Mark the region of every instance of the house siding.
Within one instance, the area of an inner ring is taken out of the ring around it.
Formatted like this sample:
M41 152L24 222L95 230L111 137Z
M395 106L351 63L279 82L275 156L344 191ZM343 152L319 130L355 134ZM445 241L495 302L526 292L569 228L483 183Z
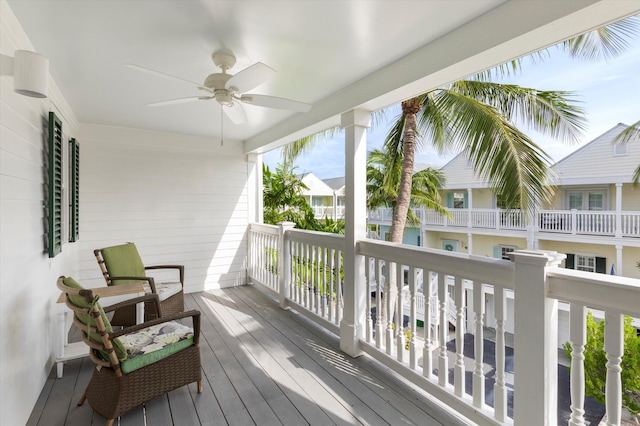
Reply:
M2 424L11 425L25 424L53 365L57 306L55 302L59 293L55 285L56 278L61 274L76 275L77 252L79 243L68 243L68 179L66 175L68 166L67 147L69 137L78 137L78 121L53 80L49 78L49 97L42 100L16 94L13 90L13 76L1 76L0 81L0 293L0 317L4 322L0 337L0 357L2 364L0 371L0 409ZM63 237L61 253L50 259L45 249L44 204L47 123L49 111L54 111L62 121L63 143L64 196L63 201ZM35 50L27 36L4 0L0 0L0 54L13 57L15 50Z
M246 233L249 220L249 172L252 165L243 154L241 143L226 142L223 147L216 139L96 125L82 125L83 153L83 166L81 170L81 230L80 279L90 285L102 285L104 282L93 254L94 249L130 241L135 243L145 264L185 264L185 291L190 292L246 284Z

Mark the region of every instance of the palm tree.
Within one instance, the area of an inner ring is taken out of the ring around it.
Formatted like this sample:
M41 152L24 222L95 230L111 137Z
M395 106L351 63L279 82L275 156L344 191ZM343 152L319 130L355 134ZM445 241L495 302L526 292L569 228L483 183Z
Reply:
M367 161L367 209L373 210L383 207L395 207L397 200L397 192L401 175L402 159L398 152L389 152L381 150L370 151ZM448 215L448 211L441 204L439 189L443 188L445 181L444 172L428 167L413 174L411 194L411 205L425 207L436 211L442 214ZM417 225L421 222L410 209L407 216L408 224Z

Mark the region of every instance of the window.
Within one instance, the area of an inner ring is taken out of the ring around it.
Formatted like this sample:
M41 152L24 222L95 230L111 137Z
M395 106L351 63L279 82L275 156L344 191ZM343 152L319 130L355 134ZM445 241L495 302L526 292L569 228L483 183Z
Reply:
M502 245L497 245L493 247L493 257L495 258L507 260L511 260L508 254L518 249L516 246Z
M598 211L607 210L608 198L608 189L592 188L594 189L574 189L568 190L565 194L565 204L569 209Z
M626 143L615 143L613 146L613 156L623 156L628 155L628 144Z
M576 255L575 262L575 269L578 270L590 272L595 272L595 256Z
M467 208L468 202L468 196L466 191L452 191L447 193L447 208Z
M500 251L501 259L507 260L511 260L509 254L510 253L514 251L515 251L516 247L508 246L500 246Z
M607 273L606 268L606 258L596 256L592 254L575 254L567 253L567 257L565 261L565 268L590 272Z
M591 210L602 211L604 206L604 194L602 193L591 193L590 191L588 201L589 205L588 206L588 210Z

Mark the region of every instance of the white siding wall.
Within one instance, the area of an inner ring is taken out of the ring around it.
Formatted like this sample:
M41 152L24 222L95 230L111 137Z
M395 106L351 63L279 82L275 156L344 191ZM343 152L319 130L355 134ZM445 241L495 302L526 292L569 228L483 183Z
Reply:
M115 127L83 124L81 128L81 182L80 227L81 245L79 279L87 286L101 286L104 282L93 254L93 249L130 242L136 243L145 264L185 264L186 292L245 284L246 234L248 220L248 173L254 163L248 163L240 142L226 141L223 147L214 139Z
M0 79L0 319L2 326L0 333L0 411L3 425L16 425L25 424L50 372L54 357L54 335L58 292L55 285L56 277L76 273L78 243L64 243L61 254L50 260L44 250L44 171L48 113L51 109L62 119L65 150L69 137L78 137L78 125L75 116L51 79L49 81L49 97L45 99L29 98L13 93L13 77L3 75ZM35 50L4 0L0 0L0 53L12 57L16 49ZM65 171L67 166L65 154Z

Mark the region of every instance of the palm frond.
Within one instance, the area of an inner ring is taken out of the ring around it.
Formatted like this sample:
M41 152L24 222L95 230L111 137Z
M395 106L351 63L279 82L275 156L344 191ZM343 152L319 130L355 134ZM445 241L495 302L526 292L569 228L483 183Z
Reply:
M456 144L463 150L474 165L474 169L480 178L486 179L494 189L496 196L509 205L520 205L523 209L528 210L549 200L552 195L552 189L547 184L548 172L551 162L550 157L529 138L508 121L494 106L478 101L451 90L441 90L433 100L436 108L449 113L448 118Z
M640 120L639 122L634 123L629 126L617 136L614 140L614 142L626 143L632 140L636 139L640 139Z
M292 163L300 155L310 152L315 144L331 139L337 135L340 131L340 127L333 127L317 133L297 140L287 145L282 147L281 156L283 163Z
M574 93L565 91L542 91L510 84L505 84L468 80L463 80L452 83L448 89L469 98L485 103L494 107L509 121L513 123L522 123L531 129L564 141L577 142L586 126L585 112L578 104Z
M578 36L569 39L562 43L562 47L573 57L583 58L589 60L608 60L618 55L629 47L629 41L635 38L640 32L640 19L636 16L632 16Z

